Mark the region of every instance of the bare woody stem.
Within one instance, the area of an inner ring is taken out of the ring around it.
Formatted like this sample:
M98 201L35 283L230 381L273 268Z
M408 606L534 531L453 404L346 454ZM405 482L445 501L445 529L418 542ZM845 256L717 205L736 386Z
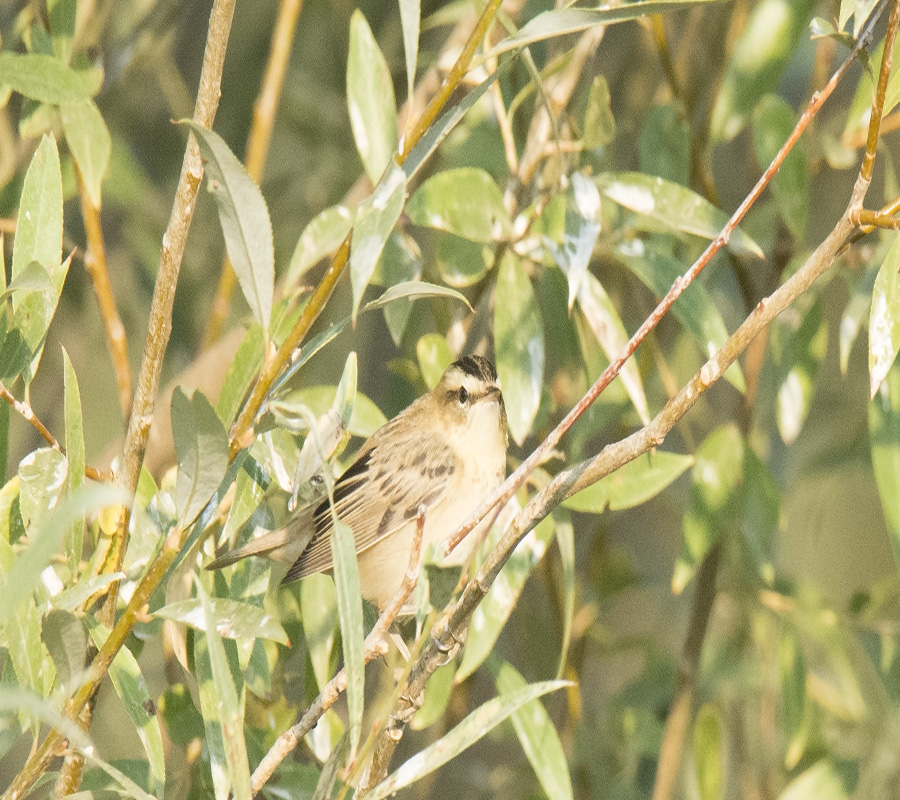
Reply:
M253 180L260 184L269 148L274 122L289 61L299 15L302 8L302 0L281 0L277 17L273 31L270 52L260 92L254 105L252 124L248 137L245 164L248 173ZM223 260L220 278L203 341L203 349L208 348L217 340L227 316L236 280L235 272L226 254Z
M76 168L81 208L87 241L87 248L84 259L85 266L91 278L102 316L108 346L114 369L123 419L127 420L133 400L132 374L128 356L126 333L114 299L108 271L105 246L99 210L93 203L80 173Z
M247 402L230 432L230 452L232 457L244 446L253 426L256 415L274 381L289 362L294 350L300 344L323 309L347 263L350 253L350 234L336 253L324 275L304 308L298 320L273 357L267 360ZM502 0L489 0L480 18L455 64L426 108L408 136L404 139L398 161L402 163L436 118L467 71L477 48L484 37Z

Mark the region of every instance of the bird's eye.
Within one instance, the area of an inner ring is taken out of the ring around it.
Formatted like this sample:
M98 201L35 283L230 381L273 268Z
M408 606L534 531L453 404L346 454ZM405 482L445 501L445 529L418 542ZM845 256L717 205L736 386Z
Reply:
M467 403L469 396L467 389L464 387L460 387L458 394L459 401L461 405L465 405Z

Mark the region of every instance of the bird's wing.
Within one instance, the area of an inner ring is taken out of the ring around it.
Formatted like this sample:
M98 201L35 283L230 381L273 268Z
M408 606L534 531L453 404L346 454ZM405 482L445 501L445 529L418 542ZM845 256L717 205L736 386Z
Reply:
M357 553L364 551L382 538L393 533L416 516L421 503L427 508L443 498L458 466L456 455L448 443L430 437L426 443L420 433L398 436L395 431L388 451L378 440L370 445L336 482L334 492L334 509L339 519L352 529ZM333 528L332 513L327 499L316 508L314 518L315 534L310 543L286 575L284 583L330 568L333 564L330 538ZM402 460L396 458L397 451L407 456Z

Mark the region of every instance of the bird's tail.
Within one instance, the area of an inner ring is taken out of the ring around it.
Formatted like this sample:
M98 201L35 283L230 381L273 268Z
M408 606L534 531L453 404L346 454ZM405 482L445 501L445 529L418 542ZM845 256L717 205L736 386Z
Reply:
M296 525L290 524L280 529L260 536L242 546L227 552L205 566L206 570L217 570L231 565L248 556L263 556L267 558L292 564L298 559L308 543L310 536L298 531Z

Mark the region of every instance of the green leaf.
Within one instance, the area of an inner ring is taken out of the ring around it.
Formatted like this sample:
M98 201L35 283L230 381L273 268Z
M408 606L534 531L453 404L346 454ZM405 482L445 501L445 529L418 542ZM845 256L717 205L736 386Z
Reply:
M50 31L53 41L53 50L57 58L64 63L69 63L71 56L76 24L77 8L77 0L49 0L47 4L47 11Z
M420 0L401 0L399 2L404 45L405 58L407 77L407 98L412 98L414 87L418 50L420 23Z
M133 724L147 755L154 783L153 791L160 791L165 785L165 762L159 717L147 709L152 709L151 697L146 682L136 659L126 645L119 649L109 668L109 677ZM110 632L95 618L89 615L86 619L94 644L98 649L102 647Z
M743 127L760 98L776 89L784 68L792 57L809 21L813 6L812 0L763 0L754 6L740 36L732 49L730 60L713 107L710 125L713 140L732 140Z
M43 618L41 628L41 639L47 648L56 669L58 684L68 690L73 679L81 677L86 668L87 644L87 633L82 619L73 613L52 608Z
M462 288L476 284L486 275L491 261L490 249L479 243L450 234L444 234L438 238L436 265L441 278L446 283L451 286Z
M867 324L871 306L875 280L879 271L870 265L858 278L855 284L849 301L845 307L839 325L839 361L842 377L847 375L851 350L863 326Z
M497 370L503 387L510 431L517 444L521 445L530 433L539 406L543 381L544 359L543 328L540 311L529 279L518 258L509 249L503 257L498 271L494 315L494 336Z
M900 482L900 366L895 365L889 371L869 404L869 431L872 465L896 563L900 568L900 493L896 490Z
M794 238L802 242L805 234L809 207L809 176L804 143L802 138L788 154L771 183L772 193L782 219ZM797 116L787 103L775 95L767 95L760 100L753 113L752 122L753 136L757 157L762 168L766 168L774 159L781 147L791 134L796 124Z
M534 699L524 704L511 714L511 720L522 748L537 777L547 797L562 800L574 797L566 756L556 730L545 708L538 700ZM527 683L509 662L501 661L494 671L494 678L498 693L502 696L526 689Z
M7 87L33 100L56 105L75 99L85 99L90 96L75 71L53 56L37 53L19 54L8 51L0 52L0 86Z
M874 398L879 388L895 360L900 346L900 234L894 234L894 241L878 271L873 290L869 324L869 351L870 397Z
M648 501L663 491L694 463L694 456L657 451L642 455L564 501L564 506L573 510L592 513L602 513L607 509L618 510L636 507Z
M672 306L672 314L699 342L706 357L712 356L728 339L729 332L712 296L701 282L695 279L682 293ZM666 294L677 279L681 277L683 265L654 244L653 240L633 239L622 243L616 249L616 254L633 273L661 299ZM724 378L742 393L746 392L746 385L740 365L736 360L725 370Z
M779 796L778 800L836 800L847 800L851 795L851 788L847 784L847 780L835 764L829 760L825 759L807 769L791 781Z
M204 633L209 619L213 620L219 635L231 639L249 639L262 638L288 645L289 640L284 630L277 620L262 608L243 602L221 598L213 598L209 600L209 613L199 597L170 603L154 612L155 616L186 624Z
M53 508L57 506L65 490L67 474L67 463L64 455L56 449L45 447L33 451L20 462L18 473L20 482L20 509L23 523L29 534L36 534Z
M12 273L13 281L35 260L50 274L55 292L13 293L12 303L15 314L15 325L31 353L39 353L64 283L69 261L62 262L62 236L63 230L62 189L59 158L55 139L51 135L43 137L27 170L23 186L13 250Z
M807 712L807 692L806 688L807 672L802 650L796 636L786 629L782 634L779 647L778 664L780 675L781 697L781 717L784 733L788 743L785 761L788 769L793 769L803 755L807 737L805 727Z
M112 146L110 133L97 106L92 100L84 98L63 103L60 107L60 112L66 139L83 178L92 204L99 209L101 205L101 186L108 167Z
M641 128L638 144L640 171L683 186L688 186L690 181L691 131L683 110L677 102L661 106L654 106L648 113Z
M408 201L406 209L412 223L449 232L475 242L487 243L508 238L511 231L511 223L503 201L503 196L491 176L485 170L469 167L442 171L424 182Z
M236 649L232 647L230 660L217 628L216 617L209 597L198 580L196 587L205 618L204 636L195 636L194 643L196 673L202 713L206 730L206 745L209 750L216 800L226 800L232 790L235 800L250 800L250 774L244 734L244 688L236 663Z
M649 15L690 8L719 0L649 0L645 2L635 2L620 6L595 9L577 9L569 8L560 10L543 12L532 19L515 34L496 45L486 54L485 59L547 39L579 32L598 25L605 25L637 19Z
M82 578L75 586L58 593L51 598L52 608L68 611L75 611L80 609L87 599L113 582L126 578L125 573L118 572Z
M618 357L628 344L629 336L610 298L600 282L593 274L585 272L578 293L578 307L607 357L611 361ZM625 363L618 376L625 388L641 420L646 424L649 420L649 409L635 358L631 356Z
M332 657L338 620L337 597L333 580L325 574L313 574L300 581L301 622L303 626L304 636L318 686L320 691L331 678L333 673Z
M425 297L442 297L454 299L465 304L470 310L474 311L465 296L456 290L422 281L410 281L393 286L388 289L378 298L364 306L366 311L382 308L394 301L401 298L414 299Z
M351 435L366 438L387 422L387 418L370 398L357 391L354 401L352 413L346 428ZM332 385L319 385L297 390L284 397L279 399L279 405L286 409L293 405L297 406L302 405L309 409L316 418L321 417L331 408L336 396L336 387Z
M194 520L221 484L228 466L228 438L221 422L206 398L199 390L189 400L180 388L176 387L173 393L171 409L172 427L178 466L176 485L176 506L181 524L186 525Z
M658 222L675 230L712 240L717 237L728 221L728 216L705 199L688 188L661 178L639 173L602 173L597 179L600 191L614 201L636 213L645 215ZM731 236L729 245L738 252L752 255L760 259L764 258L763 249L738 227Z
M562 246L555 249L554 257L556 262L566 275L569 289L568 304L570 313L588 267L600 230L600 195L595 184L582 173L574 173L571 177L571 192L567 194L567 205L565 217L565 229Z
M64 407L66 438L67 482L67 494L72 497L79 492L84 484L85 458L85 448L83 430L82 408L77 378L67 352L63 348L64 388ZM84 530L84 519L77 519L70 529L66 543L70 572L74 579L78 576L82 553Z
M792 444L800 432L811 407L816 377L828 343L827 329L822 323L821 305L815 302L802 317L800 323L791 328L790 323L793 318L782 316L772 330L772 348L778 364L778 385L776 420L781 437L786 444Z
M337 595L338 613L341 625L341 635L345 667L347 675L347 698L351 760L355 757L362 729L362 721L364 706L364 639L362 605L354 537L351 528L339 520L334 512L332 502L332 512L334 528L331 538L331 545L334 568L333 572Z
M188 120L181 120L195 135L206 163L207 185L216 202L227 251L243 293L255 317L264 331L268 331L273 300L274 282L274 254L271 223L265 201L259 188L219 135Z
M40 574L60 548L64 533L75 520L83 518L86 513L125 503L125 494L122 489L109 485L86 487L76 495L66 498L43 517L39 528L29 532L29 547L18 556L9 571L6 584L0 591L0 608L13 608L20 598L28 597Z
M557 678L561 678L564 673L571 641L575 610L576 588L575 567L576 561L574 535L574 528L571 521L571 516L567 510L562 508L558 508L553 511L554 531L559 551L562 574L563 601L562 606L563 630Z
M701 800L717 800L723 796L724 773L722 731L722 723L719 713L713 705L706 703L699 710L694 724L693 745L697 784Z
M362 12L357 9L351 16L349 49L347 69L347 96L351 125L356 145L368 175L374 185L378 182L397 150L397 132L398 128L395 95L389 68Z
M416 352L419 368L427 388L431 391L437 385L444 372L453 361L453 357L445 337L437 333L428 333L418 339L416 346Z
M494 581L485 598L474 611L461 664L454 679L458 683L473 673L493 651L498 638L517 602L527 579L543 557L554 534L554 525L551 518L546 518L521 541ZM503 533L499 526L494 526L490 531L485 548L492 547Z
M429 774L468 748L522 706L543 695L571 685L569 681L547 681L529 685L523 688L490 700L471 713L450 732L408 760L368 795L366 800L381 800Z
M709 551L735 522L742 506L740 488L743 477L744 441L735 425L727 425L715 429L704 441L697 450L692 476L693 482L690 505L683 518L684 539L681 554L676 563L672 580L672 591L679 595L691 579Z
M285 295L298 289L299 282L310 268L327 255L337 250L352 228L354 215L345 205L335 205L321 212L311 220L301 234L290 261L285 279Z
M350 273L353 296L353 312L352 317L355 322L363 294L373 274L379 258L403 208L406 190L406 179L403 170L395 165L386 171L372 194L361 203L357 211L351 243Z
M743 467L744 471L743 483L744 503L742 526L743 539L747 546L759 575L768 585L775 581L774 549L781 513L781 493L767 466L750 448L746 448Z
M244 338L237 350L228 371L216 405L216 412L225 427L229 427L237 415L251 382L259 370L263 355L263 331L257 323L248 329Z
M583 142L586 149L594 149L606 146L614 140L616 128L615 121L611 108L611 101L608 83L603 75L596 75L592 82L585 113L584 124Z

